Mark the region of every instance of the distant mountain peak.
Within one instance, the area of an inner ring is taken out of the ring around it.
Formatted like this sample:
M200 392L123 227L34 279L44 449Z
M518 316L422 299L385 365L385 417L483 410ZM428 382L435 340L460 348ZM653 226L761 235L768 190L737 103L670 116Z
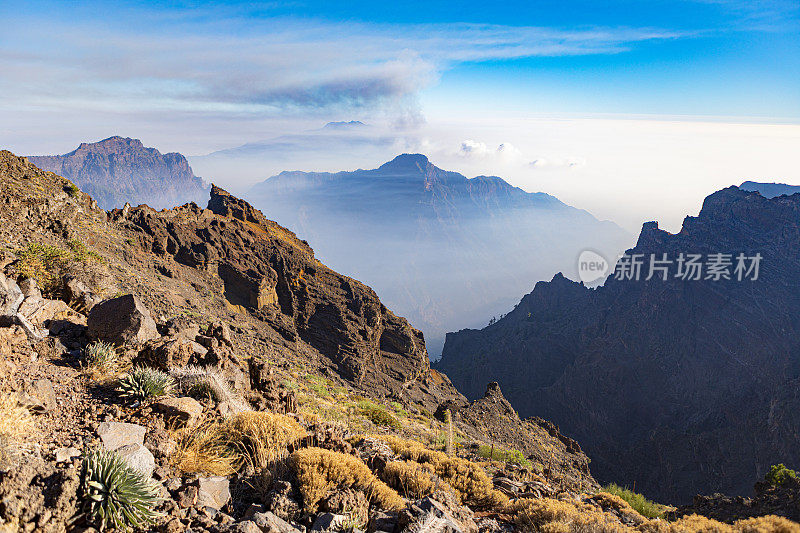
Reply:
M167 208L193 201L199 202L207 198L208 187L201 179L195 176L185 157L177 152L162 153L155 148L145 147L141 140L115 135L96 142L83 142L73 151L63 155L43 156L29 156L29 160L42 169L51 171L71 179L84 191L93 196L101 207L109 209L129 203L133 205L146 204L156 208Z
M360 128L366 126L366 124L360 121L356 120L349 121L337 121L329 122L325 125L323 129L331 129L340 130Z
M430 162L427 156L418 153L414 154L406 153L397 156L392 160L380 166L378 170L400 170L407 171L416 168L423 172L430 164Z
M789 195L800 193L800 185L793 185L781 183L747 181L746 181L739 187L742 190L758 192L764 197L771 198L783 195Z

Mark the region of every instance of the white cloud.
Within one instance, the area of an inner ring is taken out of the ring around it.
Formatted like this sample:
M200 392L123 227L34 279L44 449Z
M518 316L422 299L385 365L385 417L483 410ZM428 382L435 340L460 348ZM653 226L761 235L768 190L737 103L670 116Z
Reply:
M530 162L529 165L534 168L574 168L584 166L586 163L585 159L577 157L539 157Z
M58 109L104 109L117 111L180 110L197 113L238 114L268 114L308 112L323 109L360 109L378 106L394 110L401 126L420 123L422 116L415 98L418 91L435 83L442 71L457 63L529 57L620 53L644 41L677 38L678 33L644 28L593 28L574 30L477 24L372 24L284 18L240 19L223 13L196 18L159 20L158 12L145 11L107 20L77 19L68 12L60 16L55 12L26 19L22 13L8 13L0 50L0 88L7 106L30 106Z

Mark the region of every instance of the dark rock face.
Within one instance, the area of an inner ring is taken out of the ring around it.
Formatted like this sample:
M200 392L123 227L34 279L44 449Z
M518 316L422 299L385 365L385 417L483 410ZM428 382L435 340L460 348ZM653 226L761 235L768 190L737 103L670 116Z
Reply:
M140 140L115 136L95 143L83 143L74 151L64 155L48 156L32 156L28 159L42 169L51 171L73 180L83 191L88 193L105 209L123 206L126 202L134 205L147 204L159 209L172 207L191 201L199 201L207 196L207 187L200 178L195 177L185 157L178 153L163 154L153 148L144 147Z
M757 482L754 486L754 495L750 497L737 496L733 497L717 494L708 496L696 495L692 505L680 507L673 513L678 517L695 513L725 522L732 522L738 519L770 515L782 516L794 521L800 521L800 480L793 478L789 478L784 483L775 485L764 481Z
M119 345L126 343L135 343L140 344L159 337L155 322L149 311L135 295L129 294L101 302L93 307L87 321L89 337Z
M374 392L399 394L413 384L428 388L425 384L430 378L430 366L423 336L404 319L396 316L381 303L374 291L360 282L334 272L315 259L313 250L290 231L265 218L261 212L217 187L213 187L207 210L192 204L166 211L158 212L146 206L112 212L112 219L138 233L140 242L147 250L182 264L219 275L229 304L248 311L277 330L287 342L305 342L321 354L328 365L345 379ZM460 396L450 388L453 397Z
M313 245L319 257L331 267L347 273L373 287L387 306L402 314L424 332L432 357L438 358L447 331L467 326L477 327L511 307L537 280L549 278L562 267L574 264L582 248L593 247L612 257L631 245L634 237L612 223L599 221L587 212L568 206L549 194L529 193L495 176L479 176L472 178L436 167L423 154L403 154L375 169L333 173L282 172L253 187L247 199L285 227L289 227Z
M592 461L592 471L598 479L633 486L651 496L667 502L686 502L698 493L747 494L751 479L762 476L772 463L800 464L800 295L800 195L770 198L731 187L708 196L698 217L687 217L679 234L671 235L652 223L645 224L636 247L628 252L676 258L679 253L763 255L758 280L660 280L608 280L602 288L588 289L557 274L550 283L540 282L505 318L482 330L467 330L448 334L442 362L434 367L447 373L458 388L472 399L480 395L487 379L496 379L513 405L525 416L536 415L556 422L564 432L580 441Z

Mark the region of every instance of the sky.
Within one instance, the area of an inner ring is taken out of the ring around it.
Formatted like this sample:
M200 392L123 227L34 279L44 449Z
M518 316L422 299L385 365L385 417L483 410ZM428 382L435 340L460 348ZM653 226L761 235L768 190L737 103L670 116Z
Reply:
M21 154L66 153L82 142L118 135L140 138L147 145L188 155L198 175L240 191L280 170L342 170L373 167L403 151L423 151L438 165L469 175L496 174L527 190L547 192L636 232L642 221L658 219L666 229L677 230L684 215L696 213L704 196L718 188L752 179L800 184L800 1L689 0L476 2L333 2L39 2L0 2L0 146ZM340 144L298 147L297 152L222 166L200 156L245 144L291 136L297 142L310 141L326 121L362 120L378 142L343 151Z

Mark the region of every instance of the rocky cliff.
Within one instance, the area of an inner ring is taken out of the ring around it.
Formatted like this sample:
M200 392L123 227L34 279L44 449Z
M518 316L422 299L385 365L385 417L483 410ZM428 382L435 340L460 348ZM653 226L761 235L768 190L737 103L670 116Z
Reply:
M800 195L769 198L731 186L707 197L698 217L687 217L680 232L674 235L658 229L657 223L645 223L637 244L628 254L642 254L644 265L640 279L608 279L603 287L591 290L558 274L551 282L540 282L506 317L487 328L448 334L442 361L438 365L469 398L481 395L485 379L496 379L513 405L525 416L538 415L553 421L584 446L598 479L630 485L657 499L686 503L699 492L749 493L751 479L761 478L772 463L800 464L800 277ZM731 254L730 279L707 279L705 270L699 280L676 277L679 255L701 253L706 264L710 254ZM739 253L762 256L758 279L738 280L734 270ZM659 271L646 281L651 254L674 261L665 281Z
M207 185L199 178L195 177L185 157L178 153L161 153L154 148L145 147L140 140L115 136L93 143L81 143L77 149L64 155L44 156L30 156L30 160L42 169L54 172L70 179L97 201L102 208L109 209L129 203L133 205L146 204L158 209L171 207L191 201L204 201L208 193Z

